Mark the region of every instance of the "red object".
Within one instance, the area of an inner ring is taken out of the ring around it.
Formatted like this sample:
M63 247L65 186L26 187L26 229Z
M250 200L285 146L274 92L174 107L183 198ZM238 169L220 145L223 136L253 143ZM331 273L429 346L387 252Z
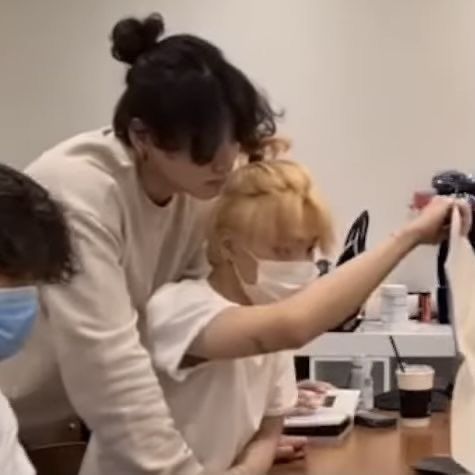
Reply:
M419 294L419 307L420 311L421 321L426 323L430 323L432 319L432 309L431 296L430 292L424 292Z
M411 208L413 209L420 210L424 208L431 200L434 196L436 194L432 191L418 191L413 194L413 198Z

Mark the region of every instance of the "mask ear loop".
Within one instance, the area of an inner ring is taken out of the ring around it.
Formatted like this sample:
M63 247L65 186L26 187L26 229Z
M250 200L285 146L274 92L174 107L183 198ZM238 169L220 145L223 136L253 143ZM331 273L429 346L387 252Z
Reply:
M237 278L241 284L243 283L247 285L254 285L247 282L246 281L243 277L237 265L233 259L231 263L231 264L235 274ZM259 259L253 252L241 245L239 245L239 246L243 252L255 262L256 268L256 273L259 266Z

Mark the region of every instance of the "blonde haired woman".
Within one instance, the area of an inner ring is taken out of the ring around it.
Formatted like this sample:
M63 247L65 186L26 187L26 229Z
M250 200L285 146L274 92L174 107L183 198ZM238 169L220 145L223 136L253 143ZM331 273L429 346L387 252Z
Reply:
M424 217L382 246L338 270L333 275L312 282L316 275L313 257L316 249L329 250L333 239L333 231L328 211L316 192L307 173L296 163L284 160L246 164L233 173L217 203L210 228L208 254L211 270L208 278L165 285L154 294L147 307L147 337L152 359L177 428L207 473L236 473L257 474L266 473L273 461L281 430L283 416L292 408L297 399L292 358L288 353L276 353L281 350L298 347L343 319L391 269L392 265L420 240L433 240L438 233L435 216L444 214L448 208L446 201L436 201ZM93 438L84 467L86 473L93 473L98 456ZM334 277L345 285L334 289Z
M211 271L207 279L170 284L156 292L148 306L149 339L152 356L165 396L178 429L205 469L222 473L234 464L233 472L246 469L246 473L266 473L273 461L282 426L282 419L295 405L297 397L292 354L276 353L232 360L209 361L206 352L206 329L217 318L240 307L273 302L292 294L315 279L317 272L314 262L314 251L329 252L333 241L333 227L327 208L315 189L307 172L297 163L287 160L272 160L245 165L233 173L215 206L208 237L208 255ZM232 331L233 322L230 318L228 331ZM212 345L221 345L218 339Z
M297 164L286 159L247 164L233 173L216 205L209 231L208 258L212 269L207 279L189 280L164 286L155 293L147 308L148 340L153 362L177 428L207 473L222 473L233 466L232 472L246 469L246 473L266 473L273 461L282 426L282 418L298 402L292 355L284 352L246 358L210 362L207 354L206 329L216 319L234 309L258 303L270 303L293 293L313 280L317 274L313 257L316 249L329 250L333 240L333 229L327 209L313 187L309 175ZM84 466L84 473L94 473L98 453L93 439ZM231 317L228 331L232 331L233 321ZM220 346L219 340L208 342Z

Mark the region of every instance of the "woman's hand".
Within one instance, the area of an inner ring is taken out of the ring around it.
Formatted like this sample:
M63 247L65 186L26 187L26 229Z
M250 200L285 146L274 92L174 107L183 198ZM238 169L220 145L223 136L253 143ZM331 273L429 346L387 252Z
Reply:
M288 415L291 416L299 416L311 414L322 405L326 393L335 387L330 384L322 381L305 380L298 383L298 399L296 405Z
M458 208L460 212L462 220L462 230L465 235L469 233L472 223L472 210L466 200L442 196L435 196L428 205L424 207L418 216L403 228L403 230L413 236L415 244L435 244L447 237L450 224L450 220L451 212L454 206Z
M298 398L296 406L289 412L288 416L299 416L308 415L312 413L322 405L326 393L335 388L331 384L320 381L305 380L298 383ZM307 437L299 436L290 436L282 435L279 441L275 458L276 462L289 462L303 458L305 454L305 449L308 442Z
M280 463L288 463L297 460L302 459L305 455L305 451L308 441L307 437L301 436L293 436L281 435L277 448L275 458L275 462Z

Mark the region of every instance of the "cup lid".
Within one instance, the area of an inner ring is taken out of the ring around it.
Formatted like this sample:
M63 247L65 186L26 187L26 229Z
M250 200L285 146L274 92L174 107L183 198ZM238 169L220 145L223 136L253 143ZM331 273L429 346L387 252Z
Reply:
M389 284L381 287L381 293L385 295L390 295L394 296L407 295L408 291L407 287L406 285L398 284Z
M434 368L428 365L416 364L404 364L404 371L402 371L400 367L396 369L396 374L400 375L423 374L434 374L435 371Z

